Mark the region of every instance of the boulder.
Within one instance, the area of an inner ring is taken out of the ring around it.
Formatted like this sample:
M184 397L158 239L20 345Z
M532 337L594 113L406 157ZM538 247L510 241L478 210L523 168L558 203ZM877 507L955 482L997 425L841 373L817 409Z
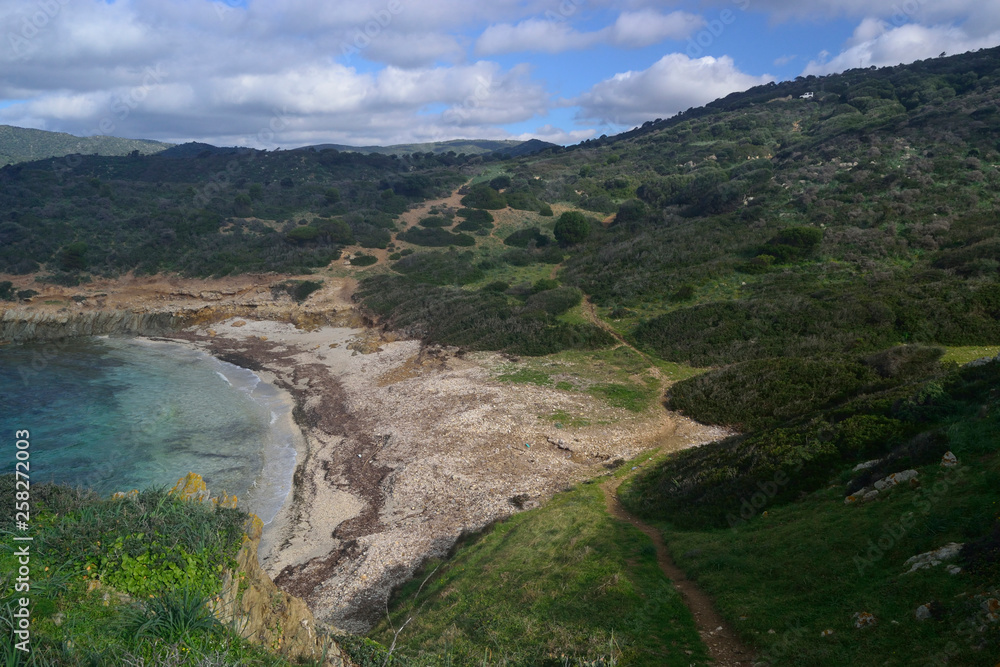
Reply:
M911 557L905 561L904 566L909 566L909 569L904 573L911 573L921 569L928 569L938 565L943 562L955 559L959 554L963 545L955 542L952 542L938 549Z
M857 629L863 629L863 628L876 625L877 621L876 617L871 612L855 612L852 617L854 622L854 627Z
M888 489L905 482L913 482L918 476L918 471L911 469L901 472L893 473L875 482L873 487L880 491Z

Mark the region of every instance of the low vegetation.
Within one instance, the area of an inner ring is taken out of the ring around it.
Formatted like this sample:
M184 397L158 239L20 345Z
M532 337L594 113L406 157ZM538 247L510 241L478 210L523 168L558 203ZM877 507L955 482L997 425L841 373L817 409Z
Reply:
M691 617L676 591L660 574L652 544L640 531L606 515L603 491L593 482L560 494L542 508L519 514L459 546L451 559L426 563L422 572L397 592L391 615L371 635L384 646L396 645L393 656L399 665L489 664L576 665L703 665L708 659Z
M235 629L219 624L208 605L221 592L223 570L232 567L243 537L248 516L243 511L185 501L163 490L149 490L107 500L89 492L56 485L31 485L33 540L30 544L31 653L26 654L16 649L17 611L26 592L15 590L19 561L14 549L24 543L9 541L0 553L0 655L8 665L120 666L125 664L178 665L234 664L278 667L290 664L264 649L242 640ZM14 498L14 475L0 476L0 496ZM0 519L0 529L10 536L14 531L13 512Z
M671 457L636 478L621 496L631 510L659 521L678 564L715 598L720 609L768 664L844 665L876 661L892 664L953 664L990 666L1000 652L1000 625L989 611L1000 597L1000 517L996 516L1000 500L1000 362L959 370L898 400L871 402L868 406L816 415L816 425L804 430L768 429L747 438L721 442ZM845 505L845 496L888 474L909 469L918 471L917 483L884 490L875 501ZM954 561L910 573L909 558L952 543L964 544ZM870 627L855 628L855 613L871 613L876 621ZM853 469L858 461L880 457L882 463L861 472ZM943 452L953 451L958 464L949 468L941 465ZM958 574L949 573L948 565L963 568ZM916 614L926 604L926 621ZM715 470L713 483L705 476Z

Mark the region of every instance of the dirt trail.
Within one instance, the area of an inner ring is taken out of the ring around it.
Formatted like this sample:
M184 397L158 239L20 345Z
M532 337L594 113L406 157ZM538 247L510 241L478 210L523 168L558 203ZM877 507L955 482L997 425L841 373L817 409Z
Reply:
M718 667L742 667L754 664L753 652L740 641L734 631L715 610L710 598L674 564L658 530L630 515L618 501L616 491L622 480L612 478L602 485L609 514L622 521L628 522L650 537L656 549L658 564L665 575L679 592L683 601L691 611L696 623L700 637L707 647L711 658Z

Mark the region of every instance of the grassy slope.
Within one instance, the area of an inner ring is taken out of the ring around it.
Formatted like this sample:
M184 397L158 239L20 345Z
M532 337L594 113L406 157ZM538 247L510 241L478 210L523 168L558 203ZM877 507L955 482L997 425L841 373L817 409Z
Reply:
M398 653L411 659L413 665L470 664L527 664L681 665L704 664L706 657L689 612L657 566L654 549L647 538L635 528L612 519L606 513L602 490L595 484L587 484L558 496L544 507L521 514L495 526L461 548L445 563L429 563L418 577L400 591L392 612L392 623L384 622L372 635L387 645L392 644L393 630L412 618L396 639Z
M1000 627L980 633L969 628L986 624L977 594L1000 595L1000 581L988 575L964 573L953 576L940 567L905 575L904 560L954 541L966 542L969 524L988 526L994 517L1000 517L1000 457L995 446L1000 438L1000 418L995 415L988 420L953 423L953 449L964 464L950 471L935 464L920 468L920 489L898 488L878 502L857 506L845 506L841 484L814 493L794 504L763 508L767 516L750 516L750 521L733 529L678 531L664 524L666 541L683 569L715 598L721 612L735 625L747 641L761 648L761 656L781 665L793 657L802 664L821 665L872 664L896 665L945 664L941 656L949 655L952 664L994 666L1000 651ZM914 615L918 606L934 601L943 605L942 618L919 622ZM879 621L874 627L856 631L852 619L854 612L872 612ZM741 499L732 498L734 514L740 513ZM835 632L829 637L820 636L827 628ZM988 641L985 651L975 648Z

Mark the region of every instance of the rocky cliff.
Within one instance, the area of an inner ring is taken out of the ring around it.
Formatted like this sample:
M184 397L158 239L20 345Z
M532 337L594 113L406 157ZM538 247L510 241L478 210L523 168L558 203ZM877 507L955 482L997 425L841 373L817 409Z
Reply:
M250 515L242 545L236 557L236 567L224 573L222 592L213 602L213 611L222 623L234 629L247 639L263 646L293 661L303 660L318 661L326 667L350 667L354 664L335 642L328 637L333 629L318 622L304 601L278 589L259 564L258 554L263 524L257 516ZM236 497L209 498L205 483L199 475L190 473L179 481L172 491L192 502L210 502L232 507L236 505Z

